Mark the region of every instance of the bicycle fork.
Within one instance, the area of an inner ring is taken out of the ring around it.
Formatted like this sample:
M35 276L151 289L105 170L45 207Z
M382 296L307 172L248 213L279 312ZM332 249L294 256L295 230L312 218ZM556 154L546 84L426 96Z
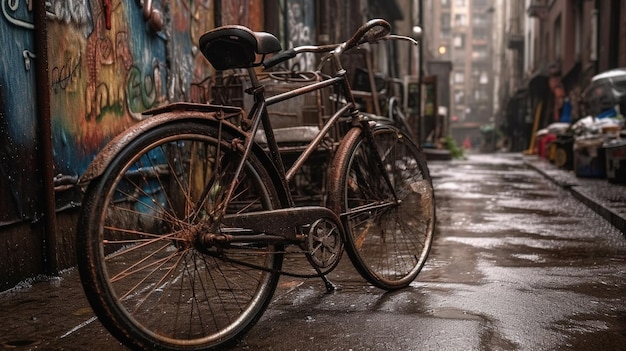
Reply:
M399 203L399 199L388 170L386 168L384 164L383 159L384 155L382 155L378 152L378 148L373 136L372 127L367 119L363 119L361 122L366 139L372 150L373 157L378 170L383 177L385 182L393 196L394 201L397 205Z

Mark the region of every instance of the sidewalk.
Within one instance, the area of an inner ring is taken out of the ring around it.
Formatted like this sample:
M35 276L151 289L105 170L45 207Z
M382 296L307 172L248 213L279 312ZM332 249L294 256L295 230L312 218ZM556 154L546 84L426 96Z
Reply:
M609 182L605 179L583 178L578 177L571 171L560 169L546 160L537 156L524 156L524 163L550 179L556 184L570 191L572 195L603 217L623 233L626 234L626 184L614 184Z

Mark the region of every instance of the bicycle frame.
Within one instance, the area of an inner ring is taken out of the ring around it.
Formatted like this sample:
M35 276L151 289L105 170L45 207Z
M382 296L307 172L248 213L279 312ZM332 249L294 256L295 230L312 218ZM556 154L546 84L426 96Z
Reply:
M302 87L266 98L264 94L264 87L260 82L254 68L248 68L248 73L252 86L249 90L255 99L248 118L252 123L247 135L243 148L242 158L235 172L235 180L243 168L246 159L251 151L254 144L254 138L262 124L267 142L268 154L278 172L279 181L287 197L287 208L276 210L233 215L220 214L226 224L236 226L240 224L252 229L250 223L261 232L266 232L271 234L251 235L243 235L239 234L225 237L221 234L209 234L204 242L211 243L218 241L249 241L253 240L270 241L280 241L281 237L290 241L301 241L305 238L294 233L293 228L310 224L320 218L326 218L341 228L339 217L329 209L315 206L297 207L292 197L289 187L289 183L311 155L315 152L323 139L342 117L350 117L355 121L359 120L358 112L355 108L354 98L350 93L350 86L345 76L346 72L341 66L337 57L331 55L336 66L336 72L334 76L324 80L308 84ZM282 158L279 145L274 135L267 107L295 97L340 84L348 101L332 115L313 139L305 148L291 167L286 171ZM231 184L224 199L225 205L231 199L237 184ZM291 226L285 228L283 223L292 222ZM304 50L311 51L310 47Z
M361 44L386 39L392 26L381 18L369 21L343 44L300 47L283 51L265 60L264 55L282 50L275 36L240 26L224 26L208 31L199 40L201 51L217 70L246 69L252 86L245 91L255 99L248 114L238 107L176 102L147 112L148 117L116 137L96 157L79 181L88 183L77 225L77 261L87 298L102 324L125 345L145 350L158 349L177 350L221 349L236 342L255 324L271 302L282 275L304 278L322 278L328 292L336 289L328 278L346 251L356 270L372 285L389 291L409 286L422 269L431 246L435 222L435 208L432 181L423 154L407 133L359 110L347 74L339 60L342 53ZM289 82L282 73L269 72L269 85L255 69L262 65L267 69L304 51L326 54L316 72L297 74L291 83L272 92L273 82ZM300 115L303 121L310 121L311 109L302 109L307 93L315 94L320 122L315 132L306 127L301 135L284 135L275 116ZM332 87L338 95L331 113L320 102L322 93ZM295 99L285 110L269 107ZM322 157L329 168L309 166ZM284 269L285 256L294 264ZM311 176L313 187L302 181ZM304 257L311 267L299 264Z
M329 62L334 72L330 77L303 86L290 91L267 97L255 69L261 65L270 66L262 62L246 69L252 86L245 91L253 96L254 102L246 118L251 124L246 131L226 121L230 117L244 114L238 107L205 104L175 103L144 112L151 116L120 135L101 152L80 179L80 183L84 184L99 176L109 163L133 136L164 124L188 118L210 120L218 124L220 128L227 128L243 137L242 157L235 171L235 180L242 171L247 158L255 145L255 136L262 127L266 137L268 158L275 170L276 183L281 189L283 209L242 214L225 214L226 205L232 198L237 184L231 184L226 193L221 213L215 214L214 218L234 228L243 226L257 233L249 235L239 232L230 236L226 230L218 234L207 234L202 241L208 245L218 242L253 241L258 240L268 242L300 242L306 238L294 233L293 227L308 225L317 218L325 218L336 224L338 228L342 228L340 216L326 207L318 206L297 207L290 191L290 183L296 174L316 150L333 127L337 126L341 118L348 118L352 128L361 128L371 146L375 147L370 128L370 121L359 113L346 70L341 66L340 57L344 51L372 39L362 40L356 35L344 44L334 44L322 46L304 46L291 49L287 59L302 53L326 53L319 66L319 70ZM306 146L289 169L285 169L279 145L274 135L267 108L298 96L317 91L332 86L339 86L346 101L324 124L318 133ZM385 176L387 185L393 190L389 176L384 169L380 156L375 153L377 158L375 162ZM394 35L378 36L372 41L395 39L415 40ZM291 222L293 225L286 227L281 223Z
M276 166L280 173L285 175L282 180L283 186L288 187L288 184L310 156L312 155L323 140L324 136L334 127L339 118L346 116L347 111L352 114L359 111L354 109L355 105L353 100L347 103L331 116L321 129L300 155L292 166L287 171L284 167L280 154L280 148L274 136L269 115L267 111L267 107L295 97L338 84L343 85L344 91L350 91L349 84L345 78L345 71L341 70L337 76L318 82L309 84L291 91L279 94L266 99L263 94L263 88L260 84L253 69L249 69L250 77L252 78L255 103L251 110L252 115L251 120L255 122L249 132L250 136L245 147L245 156L249 153L254 136L258 132L259 126L259 120L263 125L263 130L266 135L269 153ZM289 197L289 205L294 206L293 198Z
M352 123L354 127L362 122L367 124L367 120L359 122L359 112L356 108L356 101L349 82L346 76L346 70L341 66L340 57L345 48L350 48L347 42L342 46L333 44L324 46L304 46L292 49L291 57L307 52L315 53L324 52L330 52L327 57L323 59L320 68L329 60L334 69L334 73L332 77L315 83L311 83L299 88L267 98L264 95L264 90L253 67L247 69L252 83L250 90L254 97L254 104L250 112L253 123L245 149L245 156L249 154L253 140L259 128L259 120L262 124L267 140L270 155L282 177L281 182L288 195L288 201L290 208L295 205L289 190L289 183L311 155L312 155L323 140L324 136L335 126L338 119L347 115L352 118ZM273 133L273 129L267 111L267 107L290 99L299 96L329 87L334 85L340 85L346 101L345 105L337 110L326 122L322 128L306 147L290 168L289 170L285 170L280 153L279 147ZM413 38L389 34L383 37L377 38L377 40L406 40L418 44ZM227 200L232 196L233 186L229 192ZM370 133L369 128L362 128L366 133ZM382 167L382 161L378 160L378 164ZM367 140L373 141L370 134ZM389 186L391 182L387 179Z

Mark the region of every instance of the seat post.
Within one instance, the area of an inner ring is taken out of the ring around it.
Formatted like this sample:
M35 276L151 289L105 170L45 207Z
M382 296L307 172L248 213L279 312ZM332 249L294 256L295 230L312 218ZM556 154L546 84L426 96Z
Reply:
M264 86L259 82L258 76L254 67L247 67L248 75L251 82L251 87L246 92L254 96L255 103L259 102L259 98L264 100Z
M249 77L251 81L252 89L254 90L259 87L260 87L260 83L254 67L248 67L247 69Z

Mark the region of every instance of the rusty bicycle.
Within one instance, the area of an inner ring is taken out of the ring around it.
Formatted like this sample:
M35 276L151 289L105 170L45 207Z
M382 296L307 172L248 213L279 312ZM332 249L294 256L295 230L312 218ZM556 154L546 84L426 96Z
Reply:
M194 350L217 349L236 342L256 323L269 304L282 274L292 274L282 261L291 250L303 255L314 271L310 276L321 276L330 291L334 286L325 276L337 265L344 250L365 280L379 288L391 290L409 286L423 267L431 246L435 224L435 202L431 177L421 149L404 133L390 124L378 123L358 111L339 56L354 47L394 38L386 21L377 18L362 25L346 43L303 46L281 51L281 45L274 35L234 25L215 28L200 37L199 48L216 70L244 69L252 84L246 91L255 101L248 113L237 107L207 104L175 103L145 112L146 118L110 142L99 154L81 177L81 184L86 187L77 228L78 265L85 293L99 320L117 339L137 350ZM268 106L282 103L306 93L330 87L339 94L333 100L338 106L318 130L314 130L294 161L286 164L281 157L282 149L268 113ZM321 67L331 66L331 74L321 74L297 88L268 97L257 75L260 68L268 69L303 53L323 54ZM299 204L292 195L293 179L306 160L322 148L327 148L329 159L323 200L318 204ZM330 134L340 136L328 142Z

